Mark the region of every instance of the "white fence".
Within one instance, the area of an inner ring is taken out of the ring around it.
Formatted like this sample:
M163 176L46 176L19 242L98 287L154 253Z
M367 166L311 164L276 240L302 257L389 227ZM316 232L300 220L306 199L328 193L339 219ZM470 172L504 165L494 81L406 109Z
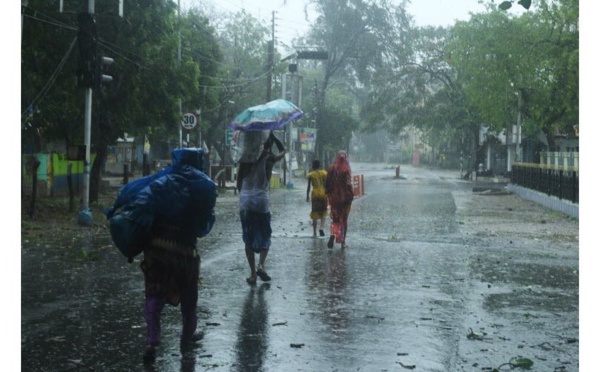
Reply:
M540 164L556 169L560 168L578 171L579 159L579 152L542 152L540 155Z

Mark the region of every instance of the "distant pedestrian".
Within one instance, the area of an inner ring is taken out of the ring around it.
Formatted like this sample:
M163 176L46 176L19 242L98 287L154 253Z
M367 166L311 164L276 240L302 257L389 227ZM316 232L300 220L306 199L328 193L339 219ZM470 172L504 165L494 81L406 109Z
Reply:
M346 237L348 226L348 218L354 196L351 173L351 168L345 151L340 150L337 155L334 161L328 168L325 189L330 208L331 226L330 238L327 244L328 248L332 248L335 242L341 244L342 249L349 248L346 244Z
M176 306L180 305L182 320L181 347L185 348L202 338L203 334L197 331L197 318L198 286L200 267L200 257L196 248L197 239L209 233L215 221L214 209L217 195L215 183L203 173L203 149L186 148L173 150L173 165L154 175L137 180L123 188L113 207L108 209L106 213L109 219L113 216L118 208L122 207L121 214L141 226L136 235L135 246L141 248L135 252L143 251L143 259L140 264L145 283L145 303L144 310L147 327L146 344L144 359L148 361L155 359L156 349L161 340L161 314L165 304Z
M319 228L319 236L325 236L324 232L325 220L327 216L327 197L325 193L325 183L327 175L327 171L321 169L320 160L314 160L312 163L312 171L307 175L308 181L306 200L307 202L311 201L311 207L310 218L312 219L313 233L313 237L317 236L316 232L317 228L317 221L320 221ZM312 194L311 191L311 185L312 187Z
M263 281L270 281L271 277L267 273L265 269L265 261L271 245L271 215L269 205L269 199L270 181L274 164L284 158L285 148L279 139L271 132L263 147L258 159L253 162L241 162L238 168L237 188L240 195L240 217L247 260L250 267L250 276L246 280L248 284L255 285L257 276ZM273 144L277 146L279 153L276 155L271 151ZM259 254L259 264L255 267L255 254Z

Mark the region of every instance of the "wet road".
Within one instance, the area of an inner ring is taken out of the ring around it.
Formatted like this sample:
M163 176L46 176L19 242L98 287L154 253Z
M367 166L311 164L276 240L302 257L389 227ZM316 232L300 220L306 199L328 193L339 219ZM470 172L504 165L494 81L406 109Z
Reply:
M151 371L402 371L490 371L518 357L531 359L534 371L575 371L579 369L578 336L578 241L537 231L498 232L497 226L476 225L485 220L471 204L473 183L459 180L457 173L404 167L401 172L405 179L394 179L394 169L381 165L353 164L354 174L364 174L367 194L355 200L350 217L347 250L326 248L326 238L313 239L304 180L296 179L294 189L272 191L273 244L265 267L274 280L251 287L244 282L249 272L244 254L237 211L237 196L230 192L218 198L217 221L211 235L199 242L202 260L199 324L206 336L195 350L182 353L179 348L180 318L178 308L168 307L163 315L163 341L154 364L142 363L145 328L142 310L144 282L136 260L131 266L113 247L107 235L91 236L85 241L55 242L22 241L22 369L30 371L78 370ZM545 217L545 228L555 220L576 236L578 224L534 205L516 201L525 208L520 218L527 219L526 210L535 209ZM508 213L501 197L493 199L500 206L490 212L494 216ZM91 253L82 261L81 247Z

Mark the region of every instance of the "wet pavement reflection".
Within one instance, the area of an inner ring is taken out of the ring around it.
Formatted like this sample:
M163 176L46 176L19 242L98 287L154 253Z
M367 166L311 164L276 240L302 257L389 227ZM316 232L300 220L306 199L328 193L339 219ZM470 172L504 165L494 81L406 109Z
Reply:
M578 370L578 299L578 242L559 243L538 233L532 235L483 234L465 223L470 206L462 205L472 197L472 184L448 173L405 167L406 180L393 179L394 170L367 164L357 164L352 170L365 174L367 194L355 200L350 214L348 239L349 249L326 248L326 238L313 238L305 183L298 178L293 189L277 189L272 192L273 245L265 266L273 280L250 286L245 281L249 271L243 248L236 197L231 191L220 195L217 202L217 223L208 237L198 241L202 259L199 304L199 328L206 336L191 350L180 350L179 337L181 324L179 309L168 306L164 310L162 343L154 363L144 363L143 279L138 258L129 265L106 235L91 235L80 241L22 241L21 346L23 371L395 371L410 369L422 371L470 371L496 368L519 354L533 360L536 371ZM486 337L480 341L467 337L469 330ZM577 222L560 220L561 224L577 229ZM508 213L505 207L495 213Z
M264 292L270 289L270 283L263 283L257 288L253 287L249 290L243 305L236 346L236 370L241 371L253 370L258 371L263 369L268 347L268 308L264 296Z

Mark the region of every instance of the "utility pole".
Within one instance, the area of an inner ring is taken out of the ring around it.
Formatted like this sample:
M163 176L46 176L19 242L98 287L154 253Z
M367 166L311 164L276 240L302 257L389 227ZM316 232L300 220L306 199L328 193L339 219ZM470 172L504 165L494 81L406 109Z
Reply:
M90 157L91 135L91 122L92 100L92 86L86 82L85 93L84 131L85 158L84 161L83 188L83 208L78 217L78 224L85 226L91 226L93 221L93 217L89 207L90 170ZM93 21L86 26L94 25L93 34L95 34L95 26L93 17L95 6L94 0L88 0L88 8L89 18ZM95 55L95 35L85 35L93 37L92 43L93 47L90 51L91 55L89 56L93 62ZM87 79L90 72L89 69L93 69L95 67L89 65L90 60L88 63L88 70L85 74Z
M518 104L517 121L516 152L516 160L517 162L521 162L523 161L521 153L521 139L522 117L522 91L520 88L517 93L518 97Z
M181 63L181 29L180 6L180 0L178 0L178 61L180 65ZM179 130L179 148L183 148L183 129L180 124L179 126L178 124ZM178 101L179 103L179 117L182 118L183 116L182 100L180 96Z
M292 179L293 173L293 146L292 136L293 130L293 120L288 125L289 132L288 139L288 144L289 166L288 165L289 173L289 178L286 187L293 188L293 183ZM291 102L297 105L296 88L296 77L295 72L292 72L291 77L292 77L291 82Z
M313 156L315 159L319 159L319 154L317 145L318 135L317 125L319 113L319 97L318 84L316 78L314 81L314 96L315 100L314 119L312 120L314 123L314 127L316 135L314 147L313 152Z
M23 24L25 8L28 6L28 0L21 0L21 44L22 42Z
M268 102L272 100L272 85L273 63L274 53L275 31L275 10L272 13L272 20L271 35L272 37L268 44L268 61L267 66L268 70L267 81L267 95L266 97Z
M114 59L104 56L98 55L96 51L97 40L96 27L95 21L93 16L95 7L94 0L88 0L88 13L83 12L78 14L78 30L77 34L78 54L78 65L76 74L77 78L77 85L85 88L84 136L85 151L82 198L83 202L83 208L78 217L78 224L85 226L91 226L93 219L89 206L90 176L90 165L92 98L94 86L99 90L102 83L112 81L112 76L103 74L105 67L114 63Z

